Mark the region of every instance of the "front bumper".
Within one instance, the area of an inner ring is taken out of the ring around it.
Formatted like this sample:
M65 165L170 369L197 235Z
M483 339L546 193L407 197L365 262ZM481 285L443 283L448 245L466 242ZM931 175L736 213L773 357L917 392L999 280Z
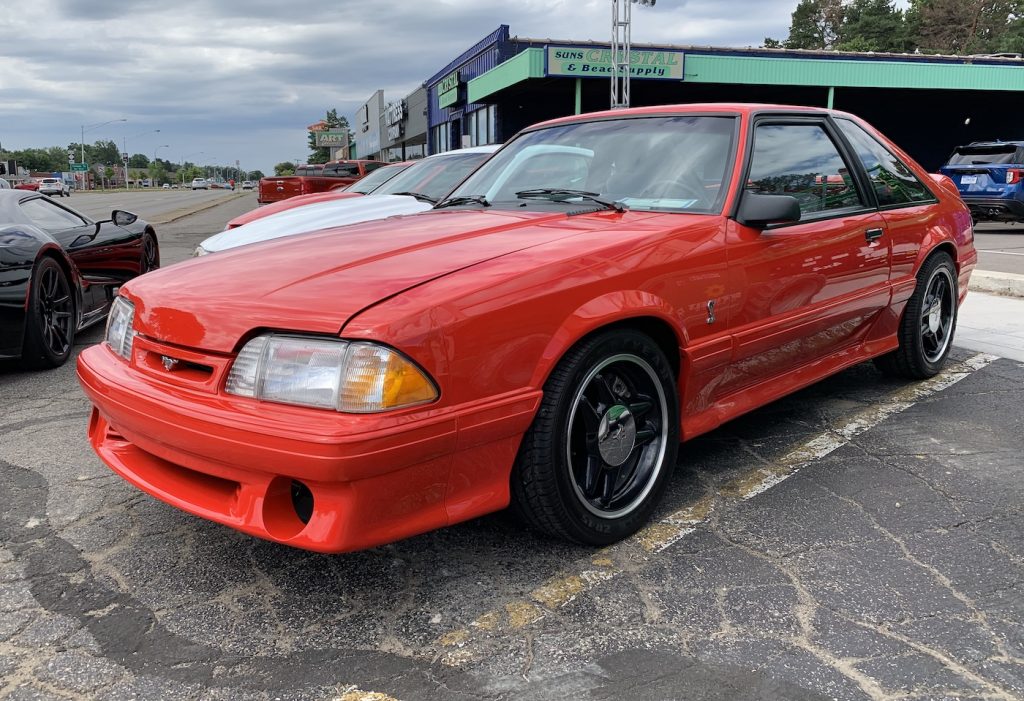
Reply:
M309 550L340 552L372 547L502 508L508 503L508 476L521 436L532 420L542 393L530 390L451 408L418 408L385 414L355 415L259 402L159 381L122 360L102 344L85 350L78 358L78 380L94 406L89 425L90 442L104 463L136 487L178 508L256 536ZM291 492L296 480L312 493L312 513L305 522Z

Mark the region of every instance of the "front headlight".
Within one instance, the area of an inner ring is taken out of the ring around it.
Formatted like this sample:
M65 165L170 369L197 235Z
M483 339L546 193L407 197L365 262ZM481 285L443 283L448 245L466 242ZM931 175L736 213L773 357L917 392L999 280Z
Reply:
M243 347L231 367L225 389L228 393L268 401L330 409L352 413L370 413L390 410L433 401L439 396L435 385L417 365L396 351L376 343L272 334L255 337Z
M117 355L130 360L135 332L132 328L135 310L133 304L124 297L118 296L114 300L108 316L105 337L105 342Z
M207 255L211 253L200 245L195 248L193 253L193 257L197 257Z

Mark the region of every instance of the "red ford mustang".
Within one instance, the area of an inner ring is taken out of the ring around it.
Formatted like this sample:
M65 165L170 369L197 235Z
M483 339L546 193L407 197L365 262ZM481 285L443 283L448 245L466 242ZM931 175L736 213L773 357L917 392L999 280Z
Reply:
M719 104L653 107L568 117L527 128L430 212L245 247L149 274L122 287L110 318L105 342L80 354L78 376L94 407L88 430L94 449L112 469L145 492L192 513L277 542L318 551L341 552L384 543L514 505L529 524L554 535L589 544L607 544L640 529L666 488L681 441L856 363L873 358L884 371L910 378L933 376L944 365L975 256L970 216L951 181L931 176L872 128L849 114L808 108Z

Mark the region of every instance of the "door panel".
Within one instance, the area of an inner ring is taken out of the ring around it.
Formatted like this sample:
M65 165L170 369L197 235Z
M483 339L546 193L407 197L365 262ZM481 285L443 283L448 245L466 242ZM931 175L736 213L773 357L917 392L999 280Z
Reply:
M734 342L730 371L718 390L722 396L815 361L861 340L889 299L890 245L883 216L867 206L868 198L856 187L849 164L844 160L824 124L806 120L791 124L760 123L756 128L746 189L760 194L794 196L801 206L801 223L758 230L731 221L727 237L730 290L737 291L727 317Z

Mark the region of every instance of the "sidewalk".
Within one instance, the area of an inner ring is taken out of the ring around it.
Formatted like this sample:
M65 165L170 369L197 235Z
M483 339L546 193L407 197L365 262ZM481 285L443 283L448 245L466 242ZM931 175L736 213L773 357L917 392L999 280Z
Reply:
M1024 362L1024 298L992 295L979 292L972 289L960 309L954 341L954 345L972 350L985 352L1011 359Z

